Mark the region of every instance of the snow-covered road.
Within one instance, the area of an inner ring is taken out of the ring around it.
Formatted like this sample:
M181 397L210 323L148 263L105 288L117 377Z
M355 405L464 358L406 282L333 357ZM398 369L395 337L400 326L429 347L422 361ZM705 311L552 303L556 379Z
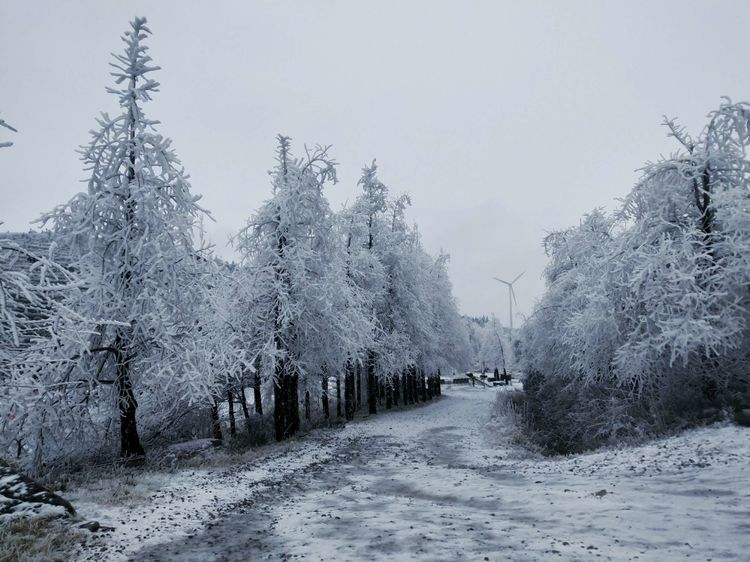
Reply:
M185 500L168 499L160 527L158 509L141 529L135 514L119 513L122 523L136 525L128 532L116 531L106 551L82 553L84 559L123 559L173 561L239 561L267 559L346 560L686 560L746 560L750 549L750 430L730 426L705 428L641 447L550 460L533 456L511 443L502 419L490 419L495 389L453 388L439 402L357 421L340 430L315 432L287 450L257 464L211 475L215 488L188 497L187 517L175 518L170 508L185 510ZM212 502L204 511L200 502L213 493Z

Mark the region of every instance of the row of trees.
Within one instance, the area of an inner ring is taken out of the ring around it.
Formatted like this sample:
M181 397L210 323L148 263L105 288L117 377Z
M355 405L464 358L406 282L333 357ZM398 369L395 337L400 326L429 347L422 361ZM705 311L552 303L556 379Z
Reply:
M677 153L645 166L641 179L613 215L596 209L584 217L579 226L550 234L543 243L551 261L546 270L547 291L520 334L526 374L527 417L545 444L555 451L570 451L692 423L725 407L737 407L747 399L750 353L750 165L746 154L750 141L750 104L725 101L710 117L700 136L693 138L672 119L665 122L677 144Z
M408 196L393 197L378 177L376 163L364 168L355 204L334 214L324 192L336 179L336 164L326 147L306 148L302 157L293 156L289 137L278 136L276 168L272 171L272 194L234 239L241 264L226 264L215 258L199 236L205 212L170 144L142 109L160 85L150 77L155 70L144 41L150 33L145 20L137 17L124 37L125 51L113 57L115 86L107 90L118 98L120 110L116 115L102 114L82 157L89 175L88 190L41 217L55 240L47 256L30 256L31 269L14 273L8 286L3 272L0 433L2 447L39 472L46 461L97 451L118 440L123 458L144 455L143 435L174 434L209 415L217 423L224 402L229 407L233 432L235 404L249 417L249 402L262 417L264 402L272 404L275 438L285 439L300 429L300 404L308 418L312 409L329 418L331 384L338 390L337 408L350 420L364 399L374 414L381 400L386 407L439 394L439 369L468 363L467 334L455 304L447 271L447 255L432 257L424 251L417 229L405 221ZM5 244L5 248L20 255L25 250Z
M494 314L490 317L485 316L477 317L464 316L467 328L471 353L471 367L477 372L493 371L497 369L501 373L507 373L514 368L512 351L510 347L511 336L508 328L504 328Z

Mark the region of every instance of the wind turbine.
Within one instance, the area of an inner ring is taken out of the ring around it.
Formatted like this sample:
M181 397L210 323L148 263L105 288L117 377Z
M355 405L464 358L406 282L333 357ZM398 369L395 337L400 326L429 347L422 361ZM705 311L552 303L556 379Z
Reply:
M517 303L513 287L514 283L520 279L525 272L525 271L520 274L514 279L510 282L494 277L494 279L508 286L509 292L509 325L511 337L512 339L513 323L513 302Z

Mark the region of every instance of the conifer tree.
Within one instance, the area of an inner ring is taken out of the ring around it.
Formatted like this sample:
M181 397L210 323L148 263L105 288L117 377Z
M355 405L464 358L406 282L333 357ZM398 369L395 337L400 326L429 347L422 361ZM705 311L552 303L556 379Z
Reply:
M51 224L60 243L68 247L73 257L73 266L87 286L72 306L83 315L104 320L83 349L77 349L76 377L101 391L102 386L113 387L120 425L120 453L123 458L144 455L136 419L140 395L160 404L155 409L168 411L166 397L189 399L199 385L203 370L191 350L194 343L195 315L201 295L199 289L203 258L195 248L193 238L198 218L204 213L171 146L171 141L156 131L157 122L146 117L143 108L160 85L149 76L160 67L153 66L145 41L150 34L145 18L136 18L122 38L125 52L113 56L115 86L106 89L119 100L119 112L113 116L103 112L89 144L80 151L89 175L88 189L42 218Z

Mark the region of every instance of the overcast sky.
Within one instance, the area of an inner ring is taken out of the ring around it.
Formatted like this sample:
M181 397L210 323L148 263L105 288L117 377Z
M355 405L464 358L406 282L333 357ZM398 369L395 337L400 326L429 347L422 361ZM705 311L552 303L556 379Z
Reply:
M0 116L19 129L18 135L0 133L0 140L14 140L15 147L0 150L0 220L8 230L26 230L37 216L85 189L76 147L86 142L98 111L117 111L116 98L107 94L110 53L122 49L119 38L134 15L147 16L153 35L149 42L162 88L145 112L162 123L160 131L170 138L216 223L207 226L220 254L231 257L226 241L271 192L267 170L272 167L275 134L290 135L300 152L304 144L332 144L341 182L328 191L334 209L353 199L361 166L377 157L381 178L395 193L410 192L413 204L408 216L418 224L428 251L451 253L450 272L462 312L472 314L497 313L507 323L507 292L492 277L510 278L526 270L517 287L518 310L527 315L544 288L541 276L546 260L540 244L545 232L577 223L582 214L599 205L612 210L637 179L637 167L674 149L660 124L663 114L679 117L692 131L702 128L706 115L726 94L738 102L750 98L747 41L750 1L467 2L405 1L141 2L0 0Z

